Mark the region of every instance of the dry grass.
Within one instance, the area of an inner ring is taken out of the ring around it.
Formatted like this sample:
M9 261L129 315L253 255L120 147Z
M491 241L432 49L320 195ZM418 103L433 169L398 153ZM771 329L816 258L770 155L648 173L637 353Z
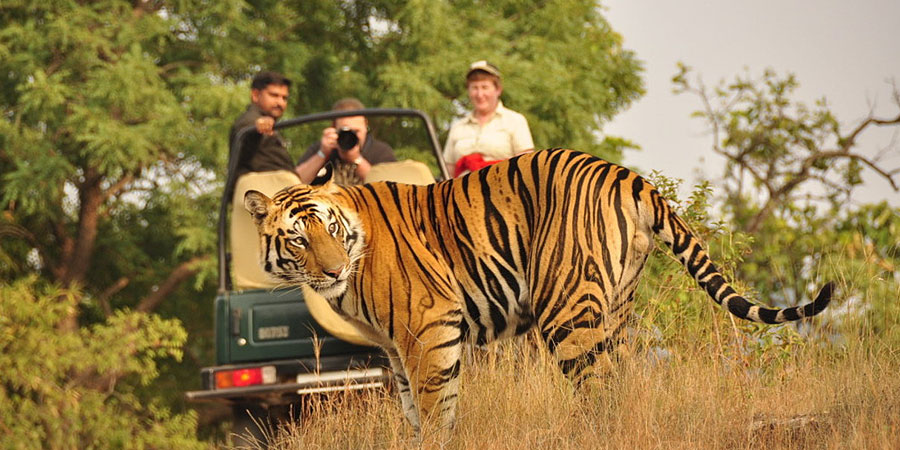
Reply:
M703 345L680 351L663 363L654 363L639 354L595 387L576 391L560 373L547 353L526 341L503 343L487 352L476 350L464 361L458 425L445 449L510 449L531 448L574 449L635 448L639 449L762 448L889 449L900 441L900 350L868 341L844 349L808 346L777 360L754 357L730 364L717 345ZM411 448L417 446L395 395L383 391L337 395L312 400L305 407L304 421L281 429L274 438L271 447L287 449Z

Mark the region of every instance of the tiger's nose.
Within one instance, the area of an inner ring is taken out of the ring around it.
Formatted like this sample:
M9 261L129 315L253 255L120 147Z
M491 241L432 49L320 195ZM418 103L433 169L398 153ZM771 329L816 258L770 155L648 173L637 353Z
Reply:
M343 265L342 265L335 268L325 269L323 269L323 273L327 276L332 278L337 279L341 272L343 271L344 267Z

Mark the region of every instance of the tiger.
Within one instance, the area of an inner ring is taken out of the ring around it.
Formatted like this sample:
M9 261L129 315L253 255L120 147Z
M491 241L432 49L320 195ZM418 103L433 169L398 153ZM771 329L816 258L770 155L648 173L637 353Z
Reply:
M712 262L700 242L654 186L633 171L586 153L565 149L550 149L524 154L459 177L424 186L382 182L344 187L329 181L317 186L297 185L283 189L271 199L255 190L247 192L243 201L258 229L261 266L270 277L285 285L307 285L323 296L334 310L385 351L389 359L404 414L417 435L424 422L451 430L455 422L459 386L460 360L465 344L482 344L524 333L534 327L562 370L576 385L595 374L607 372L626 350L626 329L638 280L658 235L714 302L739 318L771 325L817 315L829 305L834 285L827 282L812 303L781 309L758 306L736 293Z

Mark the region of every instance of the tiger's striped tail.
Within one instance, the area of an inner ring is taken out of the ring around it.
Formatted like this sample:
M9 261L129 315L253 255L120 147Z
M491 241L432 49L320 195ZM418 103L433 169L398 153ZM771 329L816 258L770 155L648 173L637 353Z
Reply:
M797 320L816 315L825 309L831 300L835 285L832 281L825 284L814 301L800 306L785 308L769 308L753 304L735 292L733 288L726 281L713 263L697 238L693 236L686 223L675 214L666 201L654 188L650 194L653 205L653 230L666 243L696 281L710 296L714 301L739 318L761 323L774 324Z

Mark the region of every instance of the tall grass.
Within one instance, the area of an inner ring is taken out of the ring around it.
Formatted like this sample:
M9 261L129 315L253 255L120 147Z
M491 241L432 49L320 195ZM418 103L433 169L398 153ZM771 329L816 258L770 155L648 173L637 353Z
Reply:
M709 300L689 279L684 284L664 282L643 291L632 338L633 355L592 386L576 390L558 369L553 357L533 334L484 349L469 349L462 364L458 420L450 441L439 445L450 449L623 449L710 449L755 448L896 449L900 443L900 349L896 305L900 292L895 279L887 279L855 289L844 279L833 309L846 311L838 318L828 314L812 319L816 327L765 327L734 320ZM303 407L302 420L285 425L271 434L269 449L353 449L414 448L420 446L403 416L396 393L384 390L346 393L310 398ZM848 313L841 303L852 295L865 303L886 306ZM426 435L425 444L434 442Z
M664 361L653 361L639 354L602 380L601 385L576 391L560 373L550 355L527 340L503 343L487 351L474 350L468 357L462 373L459 419L451 441L443 446L453 449L497 449L550 448L560 449L611 448L665 449L770 448L897 449L900 433L900 350L879 344L872 335L868 341L838 349L807 345L772 366L759 365L756 355L748 362L728 363L716 346L698 342L695 351L684 349ZM352 448L356 449L407 448L418 445L400 410L398 398L386 390L312 398L304 407L303 420L281 428L272 439L271 447L286 449Z

